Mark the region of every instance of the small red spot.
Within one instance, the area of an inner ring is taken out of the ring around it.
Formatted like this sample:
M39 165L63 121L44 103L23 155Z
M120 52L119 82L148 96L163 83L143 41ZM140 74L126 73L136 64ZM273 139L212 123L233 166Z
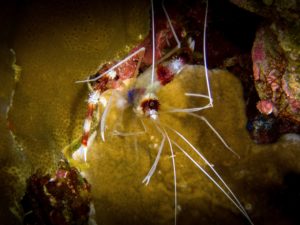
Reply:
M165 85L172 81L174 77L174 75L170 70L170 69L165 66L162 65L158 65L157 68L157 79L160 81L161 85Z
M87 142L89 137L89 133L84 133L83 137L82 138L82 142L81 140L82 145L87 146Z

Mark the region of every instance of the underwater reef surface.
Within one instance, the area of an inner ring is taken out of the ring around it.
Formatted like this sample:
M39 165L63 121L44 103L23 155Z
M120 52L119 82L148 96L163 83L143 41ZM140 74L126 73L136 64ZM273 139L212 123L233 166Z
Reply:
M1 3L1 49L1 152L1 176L4 180L1 184L2 201L1 220L9 224L21 223L22 218L18 218L22 210L18 205L24 193L27 179L38 170L48 173L56 171L58 162L63 156L61 151L63 147L70 143L74 129L81 130L82 120L85 114L87 90L85 86L75 85L76 80L84 79L95 70L105 60L123 56L130 46L137 43L148 29L148 16L149 6L143 2L138 1L129 5L124 3L114 4L93 1L88 4L82 1L75 1L67 3L60 1L7 1ZM21 67L21 72L15 73L15 63ZM122 14L123 10L130 13Z
M300 75L299 65L300 65L299 51L300 41L297 45L297 38L299 39L300 32L295 31L300 30L298 24L288 27L285 25L271 24L273 25L261 27L257 32L256 38L252 49L253 69L255 86L260 99L256 106L265 119L270 122L270 130L274 131L269 135L270 137L265 139L261 138L253 138L259 142L269 142L276 141L279 135L283 133L300 133L300 83L299 79Z
M290 22L294 22L299 19L300 15L300 6L298 1L296 0L230 0L230 2L231 2L242 8L246 10L254 13L266 18L268 18L274 21L275 20L280 21L278 20L283 19Z
M236 5L258 15L262 18L260 26L257 29L255 38L252 49L253 75L253 79L258 96L256 106L259 112L256 116L250 116L249 121L250 126L249 130L252 137L257 143L266 143L275 142L280 135L287 133L300 133L300 51L300 25L299 21L300 11L300 5L298 1L270 0L258 0L254 1L242 0L230 0Z
M70 167L66 161L62 160L61 161L55 174L42 174L38 171L27 180L27 185L25 194L21 201L24 213L23 224L52 224L59 225L72 224L76 225L87 224L91 221L90 215L92 215L91 195L90 194L91 188L86 179L82 177L79 171L75 167Z
M24 212L20 204L26 190L26 180L38 170L43 174L52 174L57 170L59 162L63 158L62 149L81 135L88 93L86 85L75 84L75 80L80 80L95 72L100 64L112 59L121 58L148 33L149 19L149 2L136 1L130 4L123 3L113 4L98 1L56 1L27 1L17 4L10 3L2 8L1 32L0 59L0 102L1 110L0 119L1 201L0 219L2 224L22 224ZM249 213L255 224L276 224L295 225L300 223L296 205L299 201L299 189L300 169L299 135L285 135L276 143L268 145L256 145L250 138L245 128L246 120L242 86L239 79L227 71L221 70L211 70L211 82L214 101L214 108L199 113L207 118L220 133L231 147L240 155L240 160L229 152L204 122L184 114L161 114L161 121L170 125L188 137L210 161L237 195ZM114 119L118 116L118 110L112 110L108 122L107 138L105 144L97 137L88 155L88 165L77 165L91 185L92 202L95 208L94 218L97 224L173 224L174 208L173 178L170 154L166 146L157 170L148 186L141 184L157 154L153 148L160 141L160 137L149 124L149 135L140 136L137 141L132 137L127 138L110 135ZM178 184L178 224L248 224L246 220L203 174L181 153L177 151L176 156ZM198 106L202 101L184 96L185 91L200 90L205 91L202 66L188 67L178 78L160 91L159 96L163 106ZM136 129L132 113L128 110L124 129ZM171 136L175 141L179 137Z

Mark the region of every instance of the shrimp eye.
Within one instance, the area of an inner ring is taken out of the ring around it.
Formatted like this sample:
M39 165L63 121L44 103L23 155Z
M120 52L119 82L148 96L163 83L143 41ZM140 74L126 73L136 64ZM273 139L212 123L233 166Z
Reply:
M152 108L156 107L155 106L155 102L151 101L149 103L149 107Z
M156 99L146 99L148 100L144 100L141 104L141 108L142 107L144 113L148 111L153 110L158 111L159 107L159 105L160 105L158 100Z

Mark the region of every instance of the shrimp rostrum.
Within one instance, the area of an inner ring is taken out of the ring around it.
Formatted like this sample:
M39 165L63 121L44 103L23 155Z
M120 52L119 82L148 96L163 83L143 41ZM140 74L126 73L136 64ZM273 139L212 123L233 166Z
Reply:
M83 134L81 138L81 145L72 155L73 159L87 161L87 154L99 128L102 141L105 141L107 122L112 107L118 108L121 112L128 111L135 116L142 126L142 131L133 132L119 131L115 125L112 134L122 136L128 136L149 135L149 130L155 131L160 137L160 144L158 145L156 157L150 169L143 181L147 186L155 172L164 149L169 149L173 172L174 191L175 225L177 214L177 190L175 153L180 152L190 160L228 199L245 217L251 225L252 222L246 211L236 196L213 166L193 143L182 133L160 119L162 114L169 113L184 113L188 115L204 121L224 145L228 149L234 153L214 127L209 122L206 118L196 113L198 112L213 107L213 100L210 85L206 59L206 26L207 22L208 0L206 3L206 8L204 17L203 40L203 58L206 93L193 93L187 92L184 94L190 98L203 99L206 103L200 106L188 108L170 107L166 110L159 98L158 92L179 76L184 68L189 66L192 58L196 40L194 40L174 21L170 18L163 1L161 5L166 22L163 24L155 24L155 15L153 1L151 1L151 31L148 37L139 45L131 51L127 57L118 62L110 62L105 64L99 69L95 75L90 76L87 80L77 82L87 82L90 90L87 107L87 115L84 122L83 129ZM122 119L115 123L121 125ZM163 49L171 49L165 53Z

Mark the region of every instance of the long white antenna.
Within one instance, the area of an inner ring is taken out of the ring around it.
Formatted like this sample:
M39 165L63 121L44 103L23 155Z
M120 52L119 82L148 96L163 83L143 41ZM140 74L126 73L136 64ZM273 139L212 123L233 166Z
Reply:
M171 154L172 163L173 171L174 189L174 225L177 225L177 206L178 208L177 199L177 180L176 169L175 158L174 151L173 149L171 140L168 134L164 128L162 127L163 130L166 136L167 140L168 141Z
M164 4L164 0L162 2L162 7L166 17L169 25L170 27L172 32L177 44L177 46L176 46L178 49L181 48L181 42L180 42L178 37L172 24L171 20L167 11Z
M208 94L210 103L209 104L212 108L213 104L213 101L211 92L210 88L210 84L209 80L207 64L206 51L206 31L207 23L208 5L208 0L206 2L206 6L204 22L203 35L203 55L205 71L206 82Z
M151 85L153 85L155 76L155 34L154 17L154 11L153 0L151 0L151 4L152 20L152 68L151 81Z

